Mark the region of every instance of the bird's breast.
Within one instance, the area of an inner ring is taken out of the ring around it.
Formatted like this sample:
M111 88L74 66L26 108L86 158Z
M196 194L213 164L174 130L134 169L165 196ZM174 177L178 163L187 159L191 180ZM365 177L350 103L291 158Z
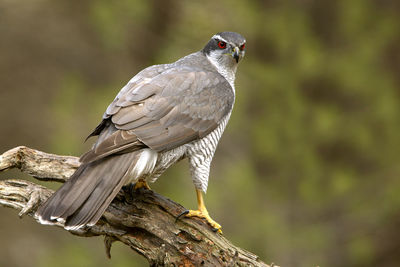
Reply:
M188 157L190 157L199 162L197 163L200 165L205 161L212 158L217 147L219 141L225 129L230 117L231 113L230 111L227 116L225 116L219 124L218 127L209 134L202 138L196 141L190 143L186 145L187 149L186 153Z

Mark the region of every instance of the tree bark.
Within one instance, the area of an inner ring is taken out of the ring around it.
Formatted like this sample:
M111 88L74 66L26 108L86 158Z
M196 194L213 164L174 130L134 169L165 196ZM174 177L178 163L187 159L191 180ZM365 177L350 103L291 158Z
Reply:
M186 209L178 204L150 190L140 188L134 195L127 189L122 189L108 208L103 216L95 226L69 232L75 235L84 236L94 236L103 235L107 256L111 257L110 249L113 242L120 241L146 258L151 266L269 266L260 260L259 257L245 250L235 246L220 234L214 232L203 220L194 218L183 218L176 221L176 217ZM22 146L19 146L6 152L0 156L0 171L17 168L39 180L65 182L80 165L78 157L49 154ZM20 210L19 216L26 214L33 217L38 221L34 214L37 209L54 191L26 180L6 180L0 182L0 205Z

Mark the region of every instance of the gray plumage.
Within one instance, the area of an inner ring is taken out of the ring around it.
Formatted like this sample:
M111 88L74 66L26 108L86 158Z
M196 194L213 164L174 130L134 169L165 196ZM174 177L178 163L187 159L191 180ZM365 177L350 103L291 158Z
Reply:
M92 225L96 223L123 185L135 182L139 179L146 179L153 182L172 164L185 157L189 158L192 178L196 188L206 191L211 160L232 111L235 95L233 82L239 57L243 57L245 39L237 33L225 32L214 35L203 50L189 55L171 64L157 65L146 68L131 79L121 90L105 112L102 121L90 136L99 136L92 149L80 157L82 164L69 180L38 210L37 215L41 222L49 224L60 223L70 229L76 229L85 225ZM221 49L221 42L225 43L226 47ZM229 57L225 56L228 51Z

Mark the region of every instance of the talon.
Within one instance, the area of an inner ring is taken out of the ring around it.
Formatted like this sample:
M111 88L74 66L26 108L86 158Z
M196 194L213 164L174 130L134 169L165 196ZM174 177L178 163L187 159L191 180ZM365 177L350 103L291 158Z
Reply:
M220 233L222 233L221 228L222 228L220 224L219 224L210 217L207 211L207 210L202 209L204 210L193 210L185 211L185 212L181 214L183 215L184 213L185 217L197 217L206 220L207 223L212 227L212 231Z
M177 219L179 219L183 216L188 214L190 211L188 210L186 210L184 211L178 215L175 219L175 222L179 220Z
M130 195L133 195L135 189L134 184L130 183L128 186L128 191Z
M188 217L196 217L200 218L205 219L210 226L211 226L213 231L217 232L222 234L221 228L222 228L220 224L219 224L210 217L204 203L202 194L200 190L196 190L198 202L198 210L186 210L184 211L176 217L176 221L181 217L183 216Z
M132 204L134 191L134 186L131 182L129 185L125 185L123 188L124 194L124 199L125 203L130 204Z
M135 184L134 189L135 191L141 188L147 188L145 189L151 190L151 189L145 180L139 179Z

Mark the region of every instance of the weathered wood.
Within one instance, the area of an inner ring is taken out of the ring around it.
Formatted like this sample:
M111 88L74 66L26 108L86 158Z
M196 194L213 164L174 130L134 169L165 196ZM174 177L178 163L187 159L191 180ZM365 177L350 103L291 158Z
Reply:
M84 236L94 236L103 235L107 256L111 257L110 249L113 242L119 241L127 245L133 250L142 255L149 261L150 266L268 266L255 255L235 246L220 234L213 232L209 226L201 219L192 218L174 219L185 209L180 205L152 191L145 189L140 189L133 194L126 188L119 193L100 220L95 226L70 232L75 235ZM40 180L63 182L70 176L79 165L78 158L69 156L60 156L39 151L22 146L9 150L0 156L0 171L15 168L27 173ZM22 180L6 180L0 182L0 205L20 210L19 216L25 214L35 217L34 214L38 207L51 195L53 191L37 184Z
M13 168L17 168L39 180L63 182L71 176L80 165L79 158L72 156L61 156L47 153L23 146L20 146L7 151L0 156L0 172Z

